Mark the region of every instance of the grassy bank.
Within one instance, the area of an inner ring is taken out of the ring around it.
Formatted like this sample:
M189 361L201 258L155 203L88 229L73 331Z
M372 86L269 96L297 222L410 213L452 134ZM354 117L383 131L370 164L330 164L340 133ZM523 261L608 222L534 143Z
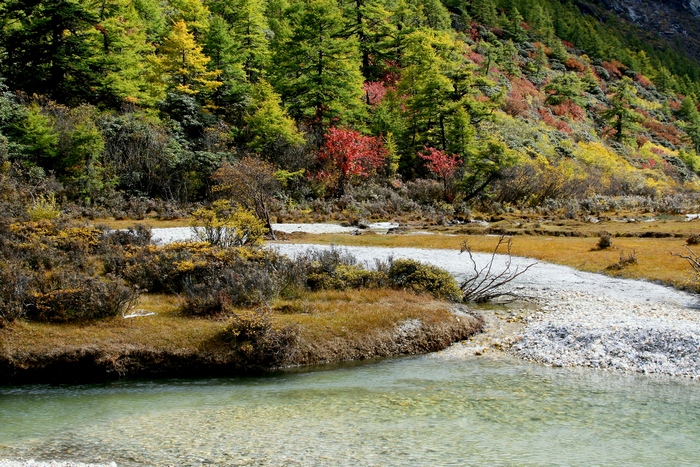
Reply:
M612 246L604 249L598 247L599 236L581 237L552 236L538 235L520 235L513 238L512 247L512 254L568 266L584 271L608 274L617 277L655 281L685 290L698 291L698 283L686 260L672 255L671 252L682 253L686 244L684 238L672 237L662 238L621 236L612 238ZM453 229L431 235L380 235L369 233L361 235L295 235L288 238L290 242L381 247L434 248L459 250L465 241L474 251L492 252L498 241L498 237L491 235L466 235L452 232L457 229ZM632 255L637 259L635 263L618 268L621 257Z
M16 321L0 331L0 371L2 383L38 381L57 382L96 380L124 377L238 375L260 370L261 366L250 354L250 348L234 344L227 338L229 319L216 320L185 317L178 312L178 299L174 296L144 295L137 306L139 310L155 312L155 315L126 319L119 317L86 323L51 324ZM464 339L480 329L481 322L470 316L453 314L450 303L402 291L380 289L343 292L333 291L313 292L299 299L274 301L269 309L270 326L276 330L284 329L293 331L292 344L279 362L284 366L336 362L435 351L444 348L453 342Z

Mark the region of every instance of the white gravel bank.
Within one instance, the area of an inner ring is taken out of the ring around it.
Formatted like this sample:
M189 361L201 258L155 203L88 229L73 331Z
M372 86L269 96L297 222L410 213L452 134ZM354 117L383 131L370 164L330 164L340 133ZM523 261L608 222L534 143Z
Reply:
M357 227L347 227L336 224L322 224L318 223L314 224L285 223L283 224L272 224L272 230L289 234L292 233L329 234L342 233L352 233L360 229ZM153 240L156 242L165 243L176 241L181 241L193 239L192 227L177 227L175 228L156 228L152 229ZM369 223L366 230L378 232L385 232L390 229L398 228L400 224L389 222Z
M45 462L38 462L33 460L25 461L20 461L0 460L0 467L116 467L116 463L104 464L89 464L70 462L51 461Z
M557 366L582 366L678 376L700 377L700 311L675 304L648 301L644 298L621 300L604 295L562 291L545 299L543 309L527 318L525 329L510 350L515 354L530 360Z

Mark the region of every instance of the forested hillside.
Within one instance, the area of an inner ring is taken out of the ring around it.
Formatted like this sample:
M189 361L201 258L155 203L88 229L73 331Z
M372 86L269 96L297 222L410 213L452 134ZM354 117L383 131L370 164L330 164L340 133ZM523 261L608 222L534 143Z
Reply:
M647 39L644 32L591 3L548 0L80 0L8 0L0 4L0 189L4 218L42 219L61 212L79 217L142 217L152 210L164 218L185 215L191 205L227 195L264 218L291 219L302 210L324 216L338 211L356 217L383 217L420 213L463 214L476 204L483 209L565 207L575 216L585 200L603 196L651 203L678 211L684 209L677 195L697 192L700 169L700 65L675 48ZM264 192L264 202L243 200L245 190Z

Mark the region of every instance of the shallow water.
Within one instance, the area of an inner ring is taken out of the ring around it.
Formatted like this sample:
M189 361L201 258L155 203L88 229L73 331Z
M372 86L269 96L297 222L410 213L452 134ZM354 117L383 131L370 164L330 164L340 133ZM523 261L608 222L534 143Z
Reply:
M438 354L389 360L376 363L255 378L129 382L81 386L0 388L0 458L68 459L86 462L114 461L121 466L150 465L377 466L522 465L697 465L700 447L700 382L578 369L552 368L525 363L511 358L449 358Z

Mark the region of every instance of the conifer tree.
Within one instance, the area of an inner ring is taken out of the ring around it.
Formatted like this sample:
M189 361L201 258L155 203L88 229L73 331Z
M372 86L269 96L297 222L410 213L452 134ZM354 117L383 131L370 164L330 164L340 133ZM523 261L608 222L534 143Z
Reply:
M364 107L361 100L363 94L358 45L354 38L344 38L345 24L340 10L334 0L305 0L293 6L289 13L292 32L288 41L277 47L275 62L279 65L274 82L288 105L290 115L315 127L338 123L349 123L361 117L364 113Z
M247 96L250 90L242 62L242 58L238 52L236 43L232 34L228 23L216 13L210 20L210 26L204 38L203 52L210 58L206 69L211 72L221 71L217 78L221 84L214 93L212 98L219 114L224 115L227 121L235 125L239 125L245 109Z
M265 13L265 4L263 0L235 0L232 6L233 11L231 23L231 29L239 56L248 81L254 84L260 76L262 76L269 63L271 54L269 47L268 32L270 28Z
M640 119L640 115L631 108L637 103L637 91L631 78L626 76L611 86L612 93L609 97L610 101L610 108L603 113L604 118L611 122L615 131L614 136L615 140L620 142L629 137L629 132L637 127L637 123Z
M382 69L382 62L386 60L391 41L395 34L395 27L390 21L391 14L385 7L381 0L347 0L342 4L344 14L348 23L348 31L358 40L361 58L361 71L366 80L373 80L379 77Z
M471 5L472 16L481 22L491 26L496 25L497 19L497 14L495 4L493 0L472 0Z
M147 39L146 28L132 2L128 0L114 0L110 2L105 1L99 4L98 15L99 23L96 27L102 34L98 38L104 56L103 60L106 74L103 83L104 100L114 99L115 106L123 101L127 101L150 105L154 103L153 97L162 93L157 90L153 90L145 78L150 72L151 63L149 59L154 55L154 48Z
M148 43L158 43L167 31L166 18L163 8L159 0L133 0L131 3L138 14L145 27Z
M219 74L218 70L210 71L206 68L210 58L203 54L202 49L196 42L193 34L188 31L186 22L180 19L173 27L158 50L159 54L153 61L160 78L164 80L169 90L174 90L186 94L196 94L201 92L210 93L220 86L221 82L216 80Z
M297 130L295 122L289 118L281 104L281 98L275 92L270 84L261 78L253 87L251 95L253 103L245 119L250 137L248 147L257 152L264 153L274 145L280 143L288 145L303 144L303 135Z
M5 4L0 19L0 49L4 53L0 62L0 71L11 91L20 89L30 94L44 95L64 103L95 102L102 75L101 53L93 37L100 34L95 28L98 19L81 4L70 0L47 0L39 2L28 0L11 0Z
M201 0L169 0L169 3L173 10L170 14L170 20L176 23L183 20L187 25L188 31L194 35L195 39L199 41L205 34L209 27L209 22L210 12L206 5L203 4Z

